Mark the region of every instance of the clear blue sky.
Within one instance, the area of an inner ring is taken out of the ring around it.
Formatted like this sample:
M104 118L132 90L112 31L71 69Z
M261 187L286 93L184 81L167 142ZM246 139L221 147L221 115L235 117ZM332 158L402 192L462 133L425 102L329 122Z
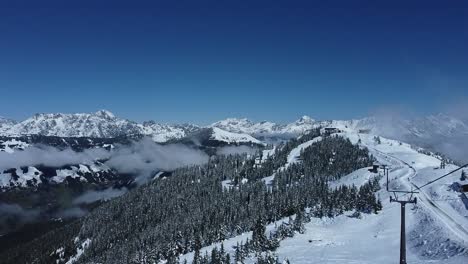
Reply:
M462 1L268 1L180 1L174 0L142 2L138 1L23 1L0 2L0 115L21 120L37 112L93 112L104 107L119 116L139 121L151 119L163 122L179 122L190 121L204 124L227 117L248 117L256 120L291 121L305 114L321 119L363 117L380 107L393 106L406 107L422 113L438 111L446 102L468 96L468 1Z

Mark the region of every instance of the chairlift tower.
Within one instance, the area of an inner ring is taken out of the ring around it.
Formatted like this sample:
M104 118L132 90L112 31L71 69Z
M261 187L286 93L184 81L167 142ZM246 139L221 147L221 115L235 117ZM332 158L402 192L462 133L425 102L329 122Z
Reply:
M387 165L384 164L379 166L383 169L384 176L386 177L386 188L387 192L394 194L390 196L390 203L396 202L400 204L401 208L401 218L400 241L400 264L407 264L406 257L406 225L405 220L406 208L406 204L417 204L417 198L412 196L418 192L411 190L412 191L391 190L389 187L389 169ZM376 173L376 169L374 166L374 169L369 171ZM409 194L409 199L403 199L403 197L408 196ZM399 197L399 194L402 194L402 197Z
M400 200L396 195L396 193L394 193L394 197L390 196L390 202L395 202L400 203L401 209L401 219L400 240L400 264L405 264L407 263L406 258L406 234L405 213L406 204L416 204L417 202L417 198L411 196L416 192L410 191L412 192L406 192L407 194L411 194L408 200Z
M412 189L411 191L390 190L389 185L389 168L385 165L379 165L383 170L386 177L386 191L393 194L393 196L390 196L390 203L395 202L400 203L401 209L401 222L400 245L400 264L407 264L406 259L406 243L405 220L405 212L406 204L417 204L417 198L412 196L418 193ZM415 190L419 190L424 187L431 184L456 172L464 168L468 167L468 164L466 164L445 174L420 186L416 186ZM461 192L468 192L468 184L466 184L461 186ZM377 173L376 165L374 165L373 169L369 169L370 172ZM445 168L446 164L446 160L442 160L441 165L442 168ZM403 194L401 198L398 197L399 194ZM406 196L409 197L406 199L402 199Z

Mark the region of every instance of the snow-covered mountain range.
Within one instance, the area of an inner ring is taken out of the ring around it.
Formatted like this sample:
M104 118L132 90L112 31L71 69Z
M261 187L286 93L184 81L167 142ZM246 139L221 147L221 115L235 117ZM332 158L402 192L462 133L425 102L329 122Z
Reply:
M112 138L121 136L136 135L143 135L151 137L154 141L160 143L183 138L207 128L217 128L217 134L224 134L223 141L228 142L237 142L239 138L244 139L253 137L252 142L260 141L269 142L301 135L307 131L319 127L348 127L357 130L367 130L372 133L395 139L401 140L437 151L444 152L453 152L455 158L460 158L464 155L463 151L452 150L453 147L468 147L465 139L468 138L468 123L460 119L443 114L414 118L406 118L386 116L376 116L352 120L317 120L304 116L291 123L283 124L267 121L255 122L245 118L230 118L213 123L207 126L201 126L193 124L161 124L154 121L139 123L117 117L107 110L101 110L95 113L59 114L37 114L23 121L18 122L5 118L0 118L0 135L8 136L35 135L66 137ZM227 139L226 135L231 135Z
M170 140L183 138L195 132L197 132L205 128L216 128L217 135L224 134L223 141L231 141L225 136L229 134L235 143L239 138L244 139L259 136L274 136L299 135L317 126L317 122L309 117L305 116L292 123L283 125L265 121L263 122L255 123L247 119L239 119L231 118L217 122L205 127L192 124L161 124L154 121L150 121L139 123L117 117L109 111L101 110L95 113L87 113L65 114L60 113L52 114L37 114L21 122L17 122L4 118L0 119L0 135L9 136L34 135L70 137L110 138L136 134L149 136L156 142L166 142ZM252 138L252 142L258 141Z
M117 137L122 135L139 133L138 124L133 122L115 117L111 112L103 110L90 114L79 113L75 114L63 114L59 113L53 114L37 114L21 122L10 124L10 128L7 123L3 123L3 135L28 135L35 134L47 136L72 137L93 137L100 138Z
M23 121L19 122L6 118L0 117L0 135L30 135L34 134L48 136L72 137L111 138L126 135L138 134L152 136L155 142L165 142L171 139L181 138L199 130L204 127L193 124L163 124L152 121L140 123L120 118L105 110L101 110L95 113L87 113L65 114L60 113L48 114L37 114ZM305 116L291 123L285 124L280 124L268 121L254 122L246 118L229 118L213 123L207 127L215 127L229 132L254 136L267 136L292 135L296 136L314 128L321 127L347 126L356 129L368 129L376 133L393 136L400 135L424 138L430 138L435 135L439 136L452 137L462 135L468 135L468 125L462 120L443 114L438 114L425 117L408 119L371 117L352 120L329 120L321 121Z

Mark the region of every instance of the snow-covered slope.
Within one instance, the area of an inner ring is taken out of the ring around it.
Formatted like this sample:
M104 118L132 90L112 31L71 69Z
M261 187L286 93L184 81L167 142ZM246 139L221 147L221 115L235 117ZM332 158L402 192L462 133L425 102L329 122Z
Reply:
M316 127L317 127L317 121L313 119L308 116L302 116L301 118L292 123L286 125L282 128L280 132L284 134L290 134L299 135L304 133Z
M438 114L422 117L404 118L400 117L384 116L379 117L375 116L371 117L353 120L342 120L320 121L316 122L315 127L335 127L344 130L350 130L357 131L362 130L372 134L378 135L393 139L399 140L437 152L443 153L449 157L458 161L468 162L467 154L468 144L468 122L443 114Z
M468 150L468 123L460 119L443 114L438 114L420 118L406 119L394 119L387 122L377 121L374 126L373 132L387 137L397 139L435 151L443 153L456 160L466 162L468 161L466 148Z
M385 177L380 181L383 188L379 193L383 203L383 211L376 215L364 215L362 219L351 218L345 215L332 219L316 219L306 225L306 233L282 241L277 252L281 259L289 259L291 263L394 263L398 261L399 249L400 215L400 204L389 202L389 194L385 190ZM467 211L468 205L464 203L462 195L449 187L458 181L459 173L421 190L417 196L419 204L412 206L407 206L407 247L408 263L467 263L468 236L466 232L468 225ZM420 185L445 173L454 168L453 164L444 169L436 169L440 164L440 160L432 156L428 156L418 152L412 146L398 141L382 138L379 145L374 139L374 135L356 133L350 130L341 135L348 137L355 143L361 142L363 146L368 148L381 164L386 164L390 166L390 184L392 189L409 190L416 184ZM346 184L360 185L369 179L369 172L364 168L344 177L338 182L331 185Z
M14 139L4 140L0 139L0 152L5 151L3 152L12 153L16 150L23 150L29 146L29 144L20 140L13 138Z
M313 139L303 143L298 146L292 150L289 154L287 158L287 162L284 167L286 168L292 164L298 162L299 157L301 153L301 151L307 148L313 144L317 142L322 140L322 137L320 136Z
M175 139L179 139L185 137L190 134L199 130L201 128L197 126L189 124L176 125L160 124L153 121L148 121L138 126L141 130L141 134L150 136L156 142L160 142L160 143Z
M0 134L4 133L10 129L11 129L11 127L15 125L17 122L13 120L5 118L0 116Z
M239 133L244 133L254 135L254 134L271 133L280 129L282 127L276 123L265 121L255 123L245 118L240 119L234 118L227 118L229 119L222 120L214 123L209 126L216 127L230 132Z
M468 136L468 125L462 120L443 114L437 114L424 117L413 118L377 117L370 117L356 120L328 121L322 121L321 123L327 126L336 126L341 127L346 126L355 130L362 129L368 129L371 133L392 138L405 139L413 139L418 138L422 140L430 140L437 137L451 137Z
M211 136L211 139L228 143L248 143L263 144L258 140L251 136L247 134L235 133L229 132L213 126L212 130L213 132Z
M83 182L104 183L118 177L109 167L99 162L96 162L91 164L79 164L57 168L40 166L40 167L31 166L18 168L14 168L3 171L0 171L0 191L4 191L12 189L22 188L35 187L45 184L59 184L72 179Z
M255 123L247 119L241 119L231 118L213 123L210 127L218 127L225 130L238 133L245 133L253 135L271 135L288 134L299 135L309 130L319 127L330 127L347 128L355 130L364 129L372 133L402 140L413 140L418 139L431 141L435 138L464 137L468 136L468 124L461 120L444 114L437 114L424 117L410 118L406 118L387 116L374 116L360 119L346 120L315 120L307 116L305 116L294 122L287 124L278 124L266 121Z

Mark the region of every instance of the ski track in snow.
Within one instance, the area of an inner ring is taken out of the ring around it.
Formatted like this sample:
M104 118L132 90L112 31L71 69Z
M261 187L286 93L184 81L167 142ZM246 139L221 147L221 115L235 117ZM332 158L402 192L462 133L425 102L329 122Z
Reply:
M305 149L313 144L322 140L322 139L321 135L317 137L312 139L299 145L290 151L287 158L287 162L284 166L279 168L278 171L284 170L293 164L299 162L299 158L302 150ZM275 175L275 172L273 175L262 178L262 180L265 184L270 185L271 185L274 179ZM275 150L274 148L273 151Z
M321 136L320 136L301 144L292 150L291 151L287 158L287 162L285 166L284 165L284 169L295 163L296 163L299 161L298 159L300 156L302 150L323 139L322 138Z
M406 190L414 190L420 192L414 195L418 198L418 202L421 203L429 210L440 219L441 222L446 225L447 228L452 231L453 235L457 236L464 245L466 247L468 244L468 231L451 216L441 208L426 194L425 189L418 189L417 185L410 180L417 176L417 170L412 166L406 162L394 156L382 152L374 149L374 151L378 152L382 155L389 157L399 162L410 169L411 173L403 177L399 178L401 182L406 188Z

